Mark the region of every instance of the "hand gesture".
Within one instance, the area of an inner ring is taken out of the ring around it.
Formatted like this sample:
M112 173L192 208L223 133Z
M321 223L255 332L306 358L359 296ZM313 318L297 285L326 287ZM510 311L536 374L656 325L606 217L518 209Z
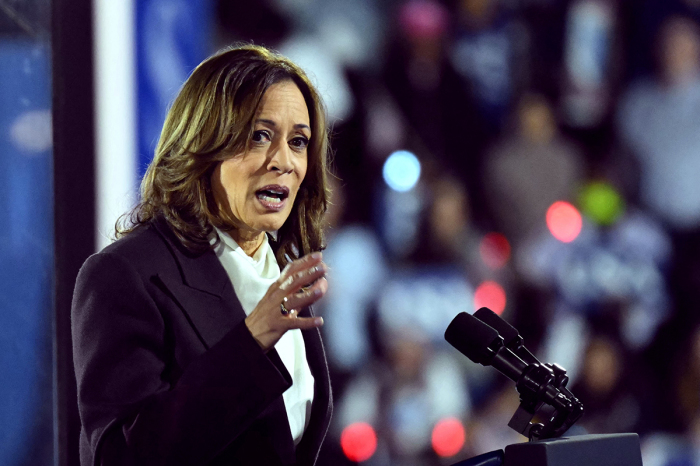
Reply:
M246 318L245 322L250 332L263 349L267 351L272 348L287 330L294 329L308 329L320 327L324 320L320 317L298 317L299 310L316 302L326 293L328 286L325 276L327 269L326 265L322 262L322 253L314 252L292 262L288 264L282 272L280 278L271 286L250 315Z

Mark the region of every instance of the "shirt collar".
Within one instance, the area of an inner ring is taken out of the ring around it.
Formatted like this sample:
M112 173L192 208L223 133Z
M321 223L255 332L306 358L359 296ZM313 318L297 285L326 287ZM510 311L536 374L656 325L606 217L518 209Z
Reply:
M214 226L214 228L225 248L243 256L255 264L265 260L269 247L269 242L267 234L264 234L263 242L252 257L247 255L232 237L227 233Z

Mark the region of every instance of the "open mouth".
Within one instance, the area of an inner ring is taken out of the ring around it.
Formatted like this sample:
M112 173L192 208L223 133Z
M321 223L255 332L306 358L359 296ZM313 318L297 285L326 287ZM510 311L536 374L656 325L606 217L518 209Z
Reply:
M256 191L257 198L267 207L273 208L281 206L289 195L289 188L277 185L268 185Z

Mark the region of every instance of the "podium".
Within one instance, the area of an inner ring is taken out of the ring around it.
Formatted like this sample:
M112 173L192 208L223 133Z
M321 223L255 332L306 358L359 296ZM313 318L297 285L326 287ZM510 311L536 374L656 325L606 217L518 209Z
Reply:
M498 450L459 462L452 466L642 466L641 450L638 435L633 432L623 434L599 434L565 437L508 445L504 450Z

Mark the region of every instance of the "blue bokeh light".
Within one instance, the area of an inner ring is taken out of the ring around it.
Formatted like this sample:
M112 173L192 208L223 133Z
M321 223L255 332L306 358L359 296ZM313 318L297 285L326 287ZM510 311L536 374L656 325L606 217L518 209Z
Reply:
M392 189L399 192L405 192L411 190L417 183L420 177L421 165L418 159L413 153L403 150L392 152L385 162L383 168L383 178L387 185Z

